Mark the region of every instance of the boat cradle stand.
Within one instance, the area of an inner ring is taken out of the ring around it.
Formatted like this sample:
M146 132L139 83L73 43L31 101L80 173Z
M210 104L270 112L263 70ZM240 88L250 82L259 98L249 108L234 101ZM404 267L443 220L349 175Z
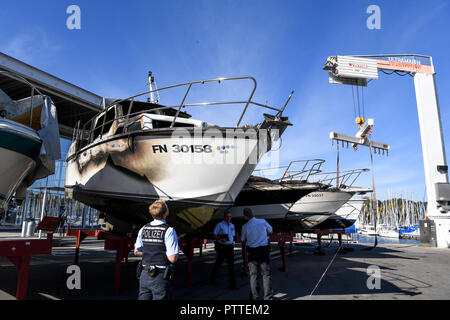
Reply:
M77 238L76 243L75 262L78 266L78 259L81 242L88 236L95 237L100 240L105 240L105 250L116 250L114 286L114 293L119 294L120 285L121 263L128 261L128 253L133 250L136 239L121 235L114 234L109 232L105 232L101 230L93 229L75 229L68 227L67 230L67 236L76 236ZM190 238L188 239L179 239L179 246L187 258L186 288L192 288L192 276L194 249L200 249L200 257L202 254L202 246L207 240Z
M114 294L118 294L120 290L121 266L122 262L127 262L129 253L134 247L134 243L136 242L136 238L129 237L124 235L112 234L114 233L93 229L73 229L68 226L67 231L67 236L77 236L76 244L75 259L75 264L78 265L78 259L81 242L88 236L97 237L98 240L105 240L104 249L107 250L116 250L114 284Z
M336 234L338 235L339 247L340 248L339 253L345 253L349 250L347 249L343 249L342 246L342 234L346 234L345 230L343 229L332 229L328 230L316 229L317 230L312 230L305 232L301 232L304 233L313 233L317 235L317 238L318 246L315 252L313 253L320 255L325 255L325 252L323 251L322 244L322 236L327 235L331 235Z
M29 273L30 260L32 255L38 255L51 254L52 250L53 235L60 222L60 218L52 217L44 217L42 221L37 225L37 230L48 231L46 239L12 239L0 240L0 256L6 257L18 268L18 275L16 295L16 300L25 300L27 296L28 279Z
M184 239L180 239L178 240L180 248L183 252L187 259L186 288L192 288L192 277L193 265L194 249L198 248L200 257L202 256L202 249L206 247L207 239L198 239L191 237Z

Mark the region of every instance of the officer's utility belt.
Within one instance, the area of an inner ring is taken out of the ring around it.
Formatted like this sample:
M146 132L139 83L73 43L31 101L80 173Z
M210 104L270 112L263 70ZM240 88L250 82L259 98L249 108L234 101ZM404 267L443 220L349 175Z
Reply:
M142 270L146 270L147 271L149 276L152 277L156 277L158 274L163 273L163 279L167 280L171 280L173 277L173 268L169 267L171 266L164 267L166 268L161 268L154 266L141 266Z
M142 266L142 269L147 270L149 275L153 277L154 277L161 273L162 272L163 272L168 268L160 268L156 266Z

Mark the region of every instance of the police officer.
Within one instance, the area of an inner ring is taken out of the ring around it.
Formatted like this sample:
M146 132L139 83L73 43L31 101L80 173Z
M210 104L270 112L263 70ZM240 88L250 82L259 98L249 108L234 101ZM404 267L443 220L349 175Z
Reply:
M142 271L140 275L139 294L139 300L168 300L169 296L170 284L173 272L173 264L177 261L179 254L179 249L177 236L175 230L165 222L169 212L168 208L164 200L156 200L149 208L149 212L154 220L143 227L139 231L135 245L134 255L142 256Z
M263 280L264 296L264 300L272 300L273 296L273 292L271 284L270 267L270 249L268 239L268 235L272 234L272 228L266 220L255 218L251 209L246 207L244 210L244 217L247 221L247 223L243 225L241 239L246 245L246 249L248 253L248 264L250 276L251 300L259 300L258 271L258 267L260 267Z
M235 275L234 264L234 245L235 227L231 222L232 214L229 212L224 212L224 220L218 223L217 224L213 232L215 240L216 260L213 269L210 282L213 284L216 282L217 275L221 265L224 259L226 259L228 268L229 283L229 287L232 289L237 290Z

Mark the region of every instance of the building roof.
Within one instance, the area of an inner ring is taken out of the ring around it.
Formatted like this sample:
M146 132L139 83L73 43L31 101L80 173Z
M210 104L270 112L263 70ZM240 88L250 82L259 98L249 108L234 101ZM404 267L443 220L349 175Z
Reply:
M34 86L44 94L49 96L55 104L57 109L60 132L61 137L71 139L73 129L79 120L83 123L90 119L103 109L103 97L88 91L36 68L0 52L0 89L4 91L11 99L16 100L22 99L31 96L30 84Z

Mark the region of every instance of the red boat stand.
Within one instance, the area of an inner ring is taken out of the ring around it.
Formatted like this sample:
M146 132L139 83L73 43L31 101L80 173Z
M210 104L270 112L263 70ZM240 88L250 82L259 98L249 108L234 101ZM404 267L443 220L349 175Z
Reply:
M53 233L59 225L60 218L52 217L44 217L37 227L38 230L48 231L46 239L14 239L0 240L0 255L8 258L18 269L18 277L16 295L16 300L25 300L27 295L28 280L30 260L32 255L51 254L52 249Z
M280 254L282 258L282 267L279 269L284 272L287 272L286 248L286 242L289 242L290 246L289 247L289 255L292 255L292 244L295 234L291 233L276 233L269 236L269 242L277 242L280 250Z
M116 250L114 285L114 293L119 294L120 283L121 263L127 261L129 252L133 249L136 238L131 238L121 235L114 234L109 232L104 232L100 230L78 229L73 229L69 227L67 229L67 236L77 236L75 256L75 264L78 264L78 258L81 242L88 236L96 237L100 240L105 240L105 250ZM180 248L186 256L188 261L187 268L186 287L191 288L192 286L192 275L193 263L194 249L200 249L200 256L202 253L202 248L206 246L206 240L190 238L188 239L179 239L179 244Z
M114 234L107 232L101 232L97 238L105 240L104 250L116 250L115 268L114 287L114 293L118 295L120 287L120 282L121 266L122 262L128 262L128 258L129 252L133 250L136 238L131 238L126 236Z
M82 241L88 236L97 237L98 240L105 240L104 249L107 250L116 250L115 266L114 287L114 293L118 295L120 288L121 262L128 262L128 256L129 252L133 249L136 238L132 238L122 235L114 234L109 232L105 232L100 230L80 229L73 229L69 227L67 229L67 236L77 236L75 258L75 264L78 264L78 258L80 246Z
M77 238L76 243L76 247L74 264L78 266L79 251L81 243L86 237L90 236L94 237L98 237L101 232L101 230L88 229L72 229L68 224L66 235L69 236L76 236Z
M317 250L318 254L322 255L326 254L325 253L322 248L322 236L327 235L333 234L337 234L338 236L339 245L341 246L342 244L342 234L345 234L345 230L336 229L334 230L314 230L313 233L317 235L318 246Z
M180 248L186 256L188 261L187 268L186 288L191 288L192 286L192 268L194 252L195 247L200 249L200 255L201 255L203 245L206 249L206 240L202 239L189 238L187 239L179 239L179 244Z

